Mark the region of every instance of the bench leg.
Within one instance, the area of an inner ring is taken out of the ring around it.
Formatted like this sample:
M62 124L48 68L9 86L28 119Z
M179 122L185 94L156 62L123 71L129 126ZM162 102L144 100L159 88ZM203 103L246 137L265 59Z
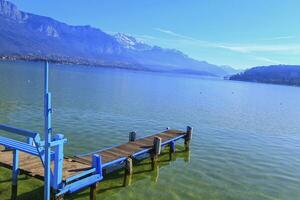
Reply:
M12 184L11 199L13 200L17 199L17 188L18 182L19 166L19 150L13 150L13 160L12 177Z

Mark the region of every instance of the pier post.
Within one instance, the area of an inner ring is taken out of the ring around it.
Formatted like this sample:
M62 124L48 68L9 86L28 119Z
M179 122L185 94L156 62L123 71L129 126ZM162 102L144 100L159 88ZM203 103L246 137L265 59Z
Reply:
M131 185L132 179L132 175L126 175L125 173L123 184L124 187L129 186Z
M19 150L13 150L13 162L12 179L12 185L11 198L12 200L16 200L17 198L17 188L18 182L19 166Z
M94 184L90 186L90 200L96 200L96 192L97 184Z
M169 144L169 160L171 161L173 158L175 151L176 147L175 146L175 141L171 141Z
M184 143L185 145L185 149L188 150L189 150L190 146L190 142L192 138L192 134L193 128L189 126L187 126L186 136L185 139Z
M125 166L125 175L132 175L133 171L133 162L131 158L127 158Z
M190 150L189 150L185 152L184 157L184 161L188 163L190 162L191 158Z
M129 133L129 142L132 142L136 140L136 133L137 132L133 131Z
M175 141L171 141L170 144L170 151L171 155L173 153L175 153L175 147L176 149L175 145Z
M152 164L152 169L154 169L156 163L158 158L158 154L159 156L161 152L161 147L162 139L160 137L156 136L155 135L153 142L153 146L151 158Z
M132 158L127 158L127 160L125 162L125 171L123 185L124 187L127 186L131 185L133 170L133 162Z

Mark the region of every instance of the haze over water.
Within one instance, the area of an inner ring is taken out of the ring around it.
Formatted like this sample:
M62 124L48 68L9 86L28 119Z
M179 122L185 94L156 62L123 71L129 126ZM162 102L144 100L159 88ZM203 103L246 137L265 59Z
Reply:
M274 199L295 200L300 198L300 88L284 86L228 81L191 76L165 74L89 67L54 65L50 64L50 90L53 96L53 127L55 133L63 133L68 139L66 146L66 154L71 155L88 152L128 141L128 132L135 130L139 137L163 130L167 127L178 129L185 129L187 125L193 126L194 130L189 163L182 158L178 158L160 170L158 182L154 182L146 177L128 187L101 193L100 197L104 199L123 199L127 197L134 199L186 199L190 200L207 199L250 199L267 200ZM0 62L0 122L22 128L43 131L43 63L7 62Z

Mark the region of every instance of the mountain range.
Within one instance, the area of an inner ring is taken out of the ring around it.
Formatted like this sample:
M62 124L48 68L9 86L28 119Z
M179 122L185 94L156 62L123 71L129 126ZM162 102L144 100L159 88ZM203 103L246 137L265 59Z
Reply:
M8 1L4 0L0 0L0 58L5 59L13 58L17 59L34 60L47 59L54 62L60 62L84 64L103 66L108 66L141 70L194 74L216 76L223 76L236 73L233 68L226 66L219 66L203 61L199 61L191 58L178 50L162 48L161 47L149 45L130 36L123 33L111 34L106 33L100 29L89 26L72 26L58 21L51 18L37 15L21 11L15 5Z

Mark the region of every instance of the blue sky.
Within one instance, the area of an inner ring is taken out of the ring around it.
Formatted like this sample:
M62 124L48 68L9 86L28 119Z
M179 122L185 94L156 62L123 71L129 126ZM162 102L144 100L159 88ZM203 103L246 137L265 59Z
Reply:
M10 0L22 10L41 15L48 16L63 22L74 25L91 25L109 33L122 32L132 35L150 44L170 48L174 48L182 51L190 56L199 60L205 60L211 63L222 65L229 65L236 68L247 68L260 65L285 64L300 64L300 0L294 0L172 0L62 0Z

